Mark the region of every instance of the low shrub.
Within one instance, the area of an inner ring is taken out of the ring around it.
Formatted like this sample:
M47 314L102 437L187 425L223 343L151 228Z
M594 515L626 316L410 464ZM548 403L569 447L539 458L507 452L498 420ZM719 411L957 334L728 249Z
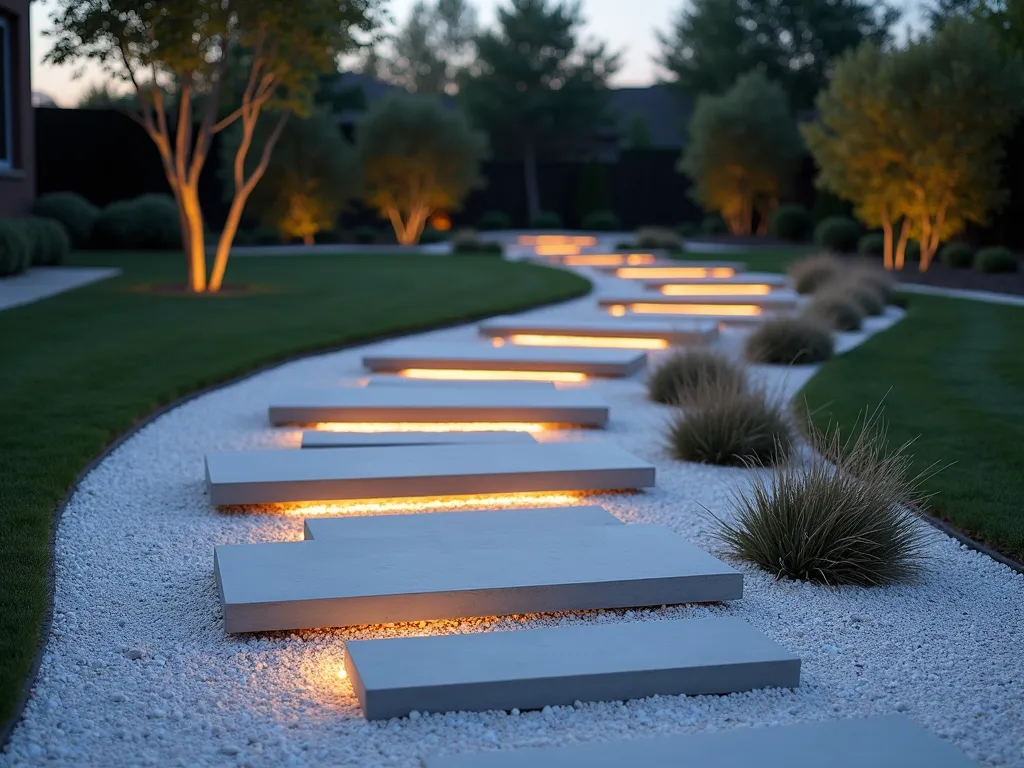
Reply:
M134 199L114 202L104 208L94 225L90 242L92 247L104 249L156 250L169 250L182 248L180 223L177 206L169 195L147 194Z
M599 210L590 212L583 217L581 223L582 229L586 230L605 231L613 231L621 229L621 220L614 212L607 210Z
M690 238L696 236L700 230L700 225L696 222L691 222L683 222L677 225L676 229L680 236L684 238Z
M745 345L745 355L748 361L763 364L779 364L784 365L807 364L822 362L832 357L834 353L834 344L831 332L819 323L803 318L775 318L764 321L748 338Z
M974 255L973 267L975 271L983 273L1011 273L1018 271L1018 263L1016 258L1010 250L1004 247L995 246L981 249Z
M477 255L502 256L504 252L503 245L499 242L485 241L480 239L478 233L471 229L460 229L453 233L450 240L451 252L458 255Z
M915 240L908 240L906 244L904 255L905 262L919 262L921 255L920 242Z
M781 240L793 242L801 242L806 240L810 234L812 223L810 213L806 207L798 204L785 204L777 207L771 216L769 224L769 231L775 237Z
M824 219L814 228L814 241L816 245L836 254L848 254L856 251L861 233L860 227L856 221L846 216L831 216Z
M646 226L638 229L635 236L635 247L639 249L659 249L680 252L684 249L682 238L675 230L665 227Z
M829 290L816 296L806 311L806 318L819 322L836 331L857 331L861 329L864 315L860 306L851 298L839 290Z
M861 419L853 439L843 442L837 430L824 434L811 429L810 442L819 450L806 462L778 468L770 475L755 473L748 493L734 496L735 517L731 520L715 518L716 538L730 556L756 564L778 578L790 578L832 585L876 586L911 580L923 572L926 564L926 529L909 506L925 500L920 488L924 475L911 475L913 458L904 446L893 449L888 444L886 426L877 412Z
M884 258L884 234L877 232L870 232L861 236L858 241L857 248L857 253L864 256Z
M81 195L71 192L56 192L42 195L35 200L32 210L33 215L56 220L63 226L69 236L72 247L76 249L88 247L94 225L100 214L100 209Z
M797 292L803 294L809 294L818 291L828 283L837 279L843 272L845 268L841 261L831 254L824 253L806 257L790 264L787 273L792 281Z
M448 234L431 227L425 227L421 234L419 241L420 244L432 244L442 242L448 239Z
M942 246L938 253L938 260L944 266L950 268L971 268L974 257L974 251L968 244L959 242L950 242Z
M0 277L12 276L23 273L31 265L31 246L23 228L14 220L0 220Z
M483 212L479 220L478 225L479 230L505 230L512 228L512 221L510 216L506 213L502 211L492 211Z
M703 219L700 225L700 232L705 235L712 236L716 236L728 234L728 228L720 215L708 215Z
M70 239L62 224L53 219L36 216L30 216L14 220L15 225L21 227L29 246L31 266L56 266L65 262L71 250Z
M748 391L744 389L703 387L696 400L679 411L669 424L667 433L669 448L674 458L684 461L729 466L769 466L786 461L792 450L792 428L781 403L768 398L764 391Z
M562 220L558 213L550 211L542 211L530 218L530 227L534 229L558 229L562 227Z
M647 382L648 398L657 403L675 405L691 401L703 388L736 389L746 389L746 375L741 365L720 353L700 348L692 348L674 352L661 361L653 370Z
M377 242L378 238L378 231L376 227L365 225L356 227L353 231L353 238L356 244L373 244Z
M278 245L282 243L281 235L276 229L268 228L238 229L233 242L234 245L245 246Z

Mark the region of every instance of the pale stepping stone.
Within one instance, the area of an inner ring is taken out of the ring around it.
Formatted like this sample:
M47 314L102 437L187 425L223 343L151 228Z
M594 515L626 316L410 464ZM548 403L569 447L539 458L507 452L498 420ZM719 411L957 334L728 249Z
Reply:
M532 492L555 492L639 489L655 485L655 467L615 446L603 442L538 444L500 443L342 448L259 450L212 453L206 455L206 480L211 503L216 506L421 497L435 497Z
M516 344L535 345L560 341L569 344L585 342L592 345L638 341L643 348L658 349L674 345L703 344L714 340L718 335L717 323L702 320L682 321L638 322L627 326L612 319L597 321L581 321L550 319L522 319L509 317L486 321L479 326L479 333L485 337L507 339ZM523 337L522 342L515 337Z
M953 746L904 716L890 715L869 718L805 723L770 727L732 727L726 730L652 739L644 738L566 746L508 750L430 757L424 761L425 768L621 768L628 765L643 768L837 768L976 768L977 764L967 758Z
M303 432L301 448L327 448L424 445L463 444L492 443L536 443L535 439L529 432L515 431L420 432L414 431L392 432L340 432L309 430Z
M733 287L764 286L772 290L785 289L789 287L789 282L785 275L770 273L740 273L729 277L713 278L664 277L644 281L644 287L648 290L659 290L664 286L699 287L710 292L718 288L723 288L727 290Z
M592 525L623 525L621 521L602 507L592 506L446 512L441 513L307 518L304 523L304 539L328 540L352 538L439 535L472 537L501 535L508 536L530 536L535 539L548 531Z
M500 533L475 536L470 547L464 538L439 534L233 545L215 547L215 571L223 609L225 631L230 633L287 630L468 617L722 601L742 598L743 574L663 527L654 525L590 525L546 530L541 537L510 537Z
M380 386L309 389L275 395L268 409L270 424L277 425L329 422L440 423L450 422L491 423L549 423L602 428L607 422L610 408L599 395L586 388L559 389L510 387L495 383L487 387L465 387L459 382L445 382L445 387L403 388Z
M481 343L431 343L420 342L390 345L363 357L363 365L372 372L426 371L453 370L478 372L489 371L507 371L555 374L569 374L563 377L566 381L576 380L575 376L623 377L631 375L645 366L647 358L645 351L622 349L595 349L564 347L521 347L510 345L495 347Z
M694 620L640 621L484 633L356 641L346 643L345 669L368 720L407 716L412 710L435 712L539 709L551 705L570 705L577 701L617 701L659 695L727 694L769 687L791 688L800 685L800 660L742 620L733 617Z

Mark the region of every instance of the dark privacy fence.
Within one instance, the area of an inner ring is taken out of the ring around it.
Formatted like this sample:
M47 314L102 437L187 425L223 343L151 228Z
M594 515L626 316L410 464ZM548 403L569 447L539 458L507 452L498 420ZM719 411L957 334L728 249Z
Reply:
M71 190L100 205L150 192L169 192L155 147L143 129L127 115L113 110L36 109L37 193ZM685 221L699 221L704 215L688 195L689 181L675 170L678 151L654 149L622 151L617 162L605 166L611 204L626 230L649 224L673 226ZM508 213L517 227L527 224L522 163L494 159L482 165L487 187L472 193L454 217L456 224L472 225L485 211L496 210ZM1024 126L1008 141L1004 174L1011 193L1008 204L986 229L970 231L971 238L983 243L996 242L1024 250ZM557 212L568 226L578 225L577 201L583 165L575 162L541 162L538 172L543 209ZM210 229L220 229L228 210L219 176L219 137L215 137L210 155L200 180L200 198ZM806 161L793 190L792 198L814 209L814 164ZM343 217L343 226L386 225L372 212L354 203Z

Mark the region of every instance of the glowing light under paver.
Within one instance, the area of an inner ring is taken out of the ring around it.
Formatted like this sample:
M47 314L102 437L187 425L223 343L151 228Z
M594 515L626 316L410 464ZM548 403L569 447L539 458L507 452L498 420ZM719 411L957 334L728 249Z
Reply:
M587 380L587 375L579 372L496 370L458 369L435 369L409 368L398 371L399 375L408 378L432 379L441 380L483 380L506 381L542 381L565 382L583 382Z
M508 338L511 343L524 346L543 346L562 347L567 346L601 348L620 348L654 350L668 349L669 345L665 339L645 338L556 335L526 334L513 334Z
M615 276L626 279L662 279L685 278L729 278L735 276L736 272L732 267L623 267L615 271Z
M745 296L766 295L771 293L772 287L766 284L738 284L678 285L668 284L661 286L660 291L663 295L672 296L716 296L739 295Z

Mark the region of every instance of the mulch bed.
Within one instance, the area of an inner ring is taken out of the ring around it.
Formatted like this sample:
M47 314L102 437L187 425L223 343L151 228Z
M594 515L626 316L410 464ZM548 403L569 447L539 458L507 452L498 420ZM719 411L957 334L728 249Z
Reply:
M956 269L945 267L934 262L925 273L918 272L916 265L910 265L898 274L898 279L902 282L926 285L941 288L987 291L1018 295L1024 295L1024 272L1019 270L1015 273L986 274L967 269Z

